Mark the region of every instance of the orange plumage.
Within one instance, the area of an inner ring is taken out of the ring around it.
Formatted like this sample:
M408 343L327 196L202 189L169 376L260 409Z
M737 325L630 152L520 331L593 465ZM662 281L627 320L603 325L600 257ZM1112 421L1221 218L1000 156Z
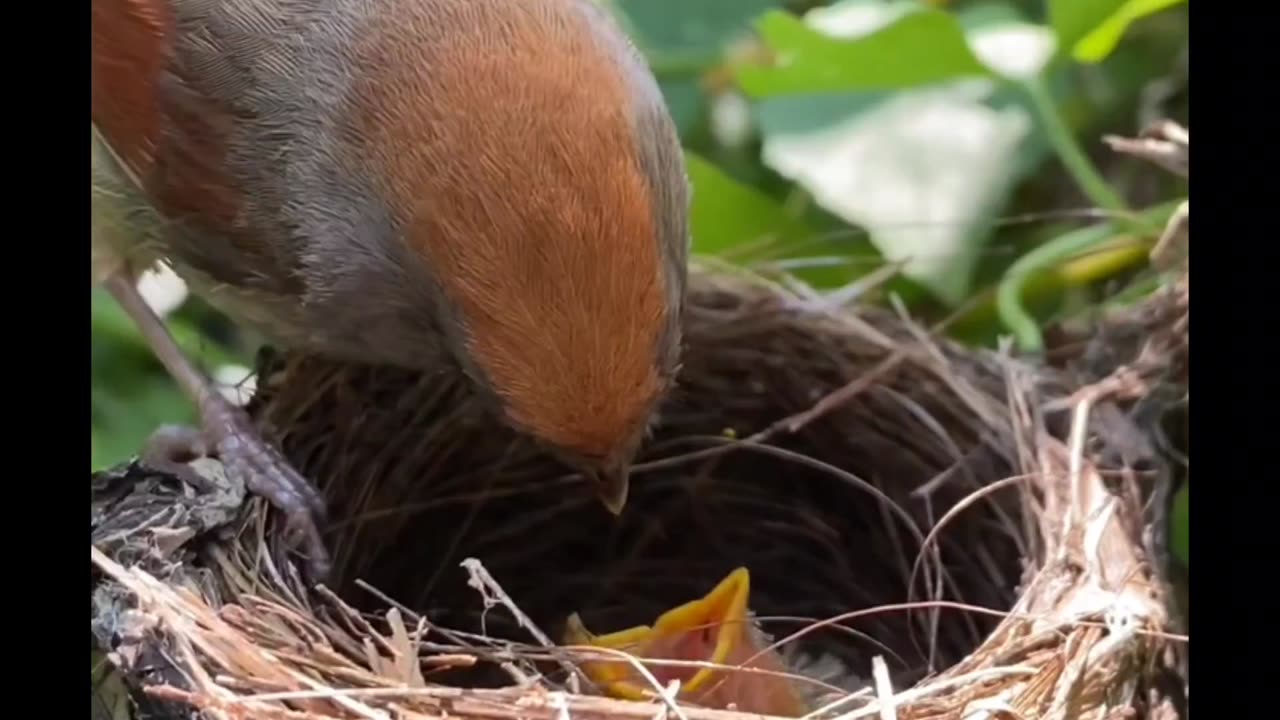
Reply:
M466 371L499 415L599 481L600 497L616 511L625 499L628 466L677 369L688 243L686 183L678 140L653 76L612 20L590 0L330 0L93 0L92 49L96 242L136 267L165 260L211 303L283 344L347 359L430 370L449 364ZM215 407L206 382L161 337L144 309L131 309L158 354L201 408L216 445L233 454L227 408ZM127 282L107 283L126 307L134 307ZM261 460L258 474L285 475L277 460ZM259 458L267 451L257 438L249 443Z
M556 444L588 458L606 460L616 449L616 439L643 422L666 383L655 360L667 307L653 205L636 150L628 90L610 60L611 36L574 31L571 3L547 3L519 13L500 36L488 32L513 14L508 3L480 0L465 7L458 3L423 4L399 0L404 12L389 15L367 51L385 71L358 86L369 150L364 165L409 216L408 240L433 269L460 309L468 349L502 395L514 420ZM453 165L447 160L460 147L477 156L477 162ZM430 87L429 95L396 92L406 86ZM477 117L459 117L458 108L484 109ZM424 55L419 62L396 62L415 51ZM506 193L477 192L476 188L510 188ZM513 62L522 72L506 71Z

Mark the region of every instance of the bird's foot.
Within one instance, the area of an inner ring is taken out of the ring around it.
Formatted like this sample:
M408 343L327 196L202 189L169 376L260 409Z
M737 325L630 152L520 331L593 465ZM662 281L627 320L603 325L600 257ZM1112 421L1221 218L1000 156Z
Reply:
M242 480L248 490L263 497L286 517L285 538L287 546L307 556L311 577L318 582L324 581L331 569L331 560L320 533L326 512L325 502L314 487L292 467L280 452L269 444L252 424L247 414L220 396L211 396L202 406L203 431L185 427L165 426L156 431L148 441L141 458L149 466L172 473L196 487L207 487L208 483L186 464L199 457L212 457L220 460L228 475Z

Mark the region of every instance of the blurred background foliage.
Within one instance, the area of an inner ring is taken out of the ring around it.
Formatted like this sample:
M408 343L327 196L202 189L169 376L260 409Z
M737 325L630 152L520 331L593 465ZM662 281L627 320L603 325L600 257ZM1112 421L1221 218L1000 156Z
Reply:
M1153 120L1168 118L1187 124L1188 9L1186 0L1003 0L997 1L845 0L837 2L766 0L596 0L616 14L649 60L680 130L693 186L692 230L695 253L844 296L882 301L893 294L926 321L948 319L947 332L966 342L992 344L1009 335L1023 352L1043 352L1045 328L1081 322L1107 303L1131 301L1158 285L1145 256L1175 202L1186 197L1187 184L1138 161L1115 156L1100 141L1105 133L1132 135ZM99 290L93 292L92 464L95 469L129 457L158 423L192 421L192 413L120 310ZM227 386L245 379L256 342L193 297L170 274L147 277L148 296L165 311L182 344ZM1186 558L1188 493L1179 497L1175 545Z

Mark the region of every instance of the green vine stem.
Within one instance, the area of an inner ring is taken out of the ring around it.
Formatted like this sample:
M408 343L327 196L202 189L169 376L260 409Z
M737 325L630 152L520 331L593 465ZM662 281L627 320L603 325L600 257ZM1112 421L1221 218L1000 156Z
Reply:
M1087 254L1093 257L1085 261L1090 267L1071 273L1073 282L1085 277L1094 278L1099 276L1099 267L1116 264L1097 252L1106 244L1125 240L1118 225L1122 219L1072 231L1058 237L1027 253L1010 266L999 283L996 293L996 308L1000 321L1013 335L1020 350L1027 353L1043 352L1044 343L1040 325L1023 304L1023 292L1029 278L1039 273L1051 270ZM1171 216L1177 203L1165 203L1128 218L1144 226L1158 227ZM1127 253L1120 253L1117 257L1123 258Z
M1023 84L1040 123L1050 143L1072 177L1091 202L1097 206L1123 216L1131 212L1124 201L1111 187L1089 159L1064 121L1054 102L1043 78L1037 75Z

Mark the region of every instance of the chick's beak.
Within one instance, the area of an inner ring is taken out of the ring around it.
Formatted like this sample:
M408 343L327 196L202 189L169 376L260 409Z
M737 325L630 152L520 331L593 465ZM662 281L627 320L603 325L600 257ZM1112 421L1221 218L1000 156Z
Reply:
M618 464L610 467L594 469L588 473L589 478L593 481L598 498L609 512L616 516L620 515L627 502L629 489L629 467L625 464Z
M653 626L638 626L602 635L596 635L588 630L576 613L569 617L564 636L565 644L626 651L642 659L668 659L725 664L742 642L744 625L748 620L749 575L744 567L734 571L705 596L669 610L658 617ZM583 669L591 679L615 697L638 700L648 697L648 683L626 663L615 661L584 662ZM715 680L718 673L706 668L687 674L678 669L655 666L649 669L664 686L671 677L682 676L684 693L694 692Z
M564 636L566 644L588 646L614 651L624 651L642 660L667 659L708 663L715 666L747 667L765 671L770 674L735 673L711 667L692 668L652 665L647 669L663 687L675 679L681 680L681 696L714 708L797 718L812 710L797 688L783 675L788 669L782 657L755 628L748 608L750 584L747 568L739 568L730 573L709 594L663 613L651 626L638 626L601 636L590 633L576 614L569 616ZM608 659L582 662L582 670L608 694L623 699L640 700L651 696L652 683L626 663Z

